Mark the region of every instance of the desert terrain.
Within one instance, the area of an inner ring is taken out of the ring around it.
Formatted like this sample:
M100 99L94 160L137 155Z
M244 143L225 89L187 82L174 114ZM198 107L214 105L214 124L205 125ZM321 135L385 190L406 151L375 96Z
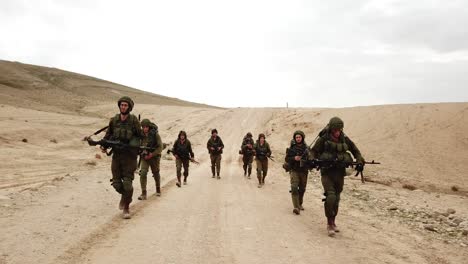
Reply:
M346 108L220 108L152 94L94 78L60 70L0 60L0 234L0 263L291 263L465 263L468 258L468 103L447 103L373 106ZM123 95L130 95L136 103L132 113L156 122L163 142L172 145L180 130L186 130L200 165L191 164L188 185L175 187L175 162L170 155L164 154L161 161L162 197L154 196L154 182L148 177L149 200L141 201L136 199L140 192L139 176L136 171L134 183L134 201L130 207L132 219L124 220L117 208L119 197L110 184L110 157L103 155L97 147L90 147L82 139L108 124L109 118L118 113L116 100ZM352 175L346 177L337 223L342 231L333 238L327 237L319 172L311 171L304 200L305 210L299 216L293 215L289 186L289 175L281 167L285 152L295 130L304 130L309 145L332 116L340 116L345 122L344 131L358 146L366 159L378 161L383 164L365 166L365 184ZM243 136L249 131L256 135L265 132L274 156L263 188L257 188L255 173L250 180L243 176L242 164L238 152ZM212 179L206 144L212 128L216 128L225 145L220 180Z

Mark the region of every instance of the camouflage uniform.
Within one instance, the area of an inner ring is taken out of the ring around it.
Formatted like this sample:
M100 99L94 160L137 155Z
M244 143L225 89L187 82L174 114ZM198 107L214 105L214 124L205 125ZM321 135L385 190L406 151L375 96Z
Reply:
M335 160L347 162L352 162L353 160L350 153L355 157L357 162L363 163L364 159L359 150L351 139L342 132L337 140L332 137L331 132L334 129L342 130L344 126L343 121L337 117L333 117L314 145L310 149L310 159L331 160ZM343 189L344 181L344 176L346 176L345 166L336 166L321 169L321 179L324 190L326 196L324 205L325 213L328 221L327 228L329 228L329 235L333 235L333 231L337 231L335 223L335 219L338 213L340 199L340 195Z
M260 138L264 138L265 139L265 135L264 134L260 134L258 138L258 139L254 145L254 150L257 169L257 176L259 183L258 187L260 188L263 184L264 186L264 181L267 175L268 169L268 157L272 156L271 155L271 152L270 147L267 141L265 140L263 144L260 143Z
M210 156L211 164L212 177L214 178L216 173L217 178L220 179L220 171L221 161L224 145L222 140L218 135L210 137L210 138L207 143L207 148L209 152ZM217 135L217 130L213 128L212 132L212 136L215 132ZM213 146L214 150L210 150Z
M124 210L124 217L129 219L129 205L132 201L133 189L132 182L134 178L134 173L137 168L138 149L117 148L113 148L112 162L111 167L113 177L112 178L112 185L117 192L121 194L121 200L119 206L119 208ZM126 102L129 106L126 119L122 121L120 113L110 119L109 126L103 139L112 140L117 140L132 146L140 146L140 138L142 138L142 132L138 118L130 113L134 105L133 101L128 97L122 97L118 102L119 110L121 102Z
M180 131L178 137L173 146L172 151L175 157L177 154L176 160L177 180L178 178L177 186L181 188L181 179L182 173L181 171L183 166L184 170L183 174L184 176L184 184L188 183L187 182L187 178L189 174L189 164L190 160L194 158L194 154L192 150L191 143L187 138L187 135L185 131ZM181 135L184 135L184 141L181 140Z
M241 147L241 151L243 163L244 176L248 176L249 179L252 171L252 166L254 153L253 148L254 142L252 138L252 134L249 132L244 138Z
M305 134L301 131L296 131L293 135L293 139L290 146L287 150L285 160L289 167L290 178L291 188L290 192L291 194L293 206L294 207L293 212L296 214L300 214L300 210L304 210L303 205L303 199L306 189L308 177L308 170L306 167L302 167L300 161L296 161L295 158L297 156L301 156L303 160L308 158L307 146L305 142ZM302 135L302 141L299 145L295 140L296 135Z
M160 187L160 165L161 153L163 149L162 141L157 129L156 125L152 123L147 119L143 119L141 122L142 129L144 127L149 127L149 131L146 135L145 133L141 143L142 146L147 147L155 148L155 150L151 152L144 150L140 157L140 182L142 191L142 195L137 199L142 200L146 199L147 192L146 188L147 184L147 174L150 166L156 186L156 193L159 197L161 192Z

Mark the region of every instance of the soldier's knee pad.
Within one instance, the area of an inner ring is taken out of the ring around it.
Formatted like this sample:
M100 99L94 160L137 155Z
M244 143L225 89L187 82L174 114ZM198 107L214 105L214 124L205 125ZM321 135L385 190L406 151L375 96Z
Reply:
M337 198L336 193L335 191L327 191L326 193L325 191L326 200L329 201L334 201L332 202L336 201Z
M299 187L295 185L291 185L291 188L290 193L293 195L298 195L299 193Z
M132 181L128 180L124 180L122 186L123 184L123 189L125 192L129 192L133 191Z
M122 191L124 191L122 182L118 182L114 181L115 182L111 182L113 183L111 184L116 191L121 194L124 192Z

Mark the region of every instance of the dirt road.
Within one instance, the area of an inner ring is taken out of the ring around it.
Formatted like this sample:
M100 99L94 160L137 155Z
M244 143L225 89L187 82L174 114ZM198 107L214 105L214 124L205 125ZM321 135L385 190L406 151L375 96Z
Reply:
M329 238L326 234L319 176L315 173L310 174L303 212L298 217L292 213L288 174L282 170L280 158L286 144L270 141L278 162L270 162L270 170L264 188L257 188L255 173L250 181L244 177L238 153L240 141L247 131L264 131L274 118L275 109L261 109L200 110L182 109L200 117L195 120L183 115L166 118L160 124L164 138L185 127L171 125L176 118L179 124L190 124L189 138L194 143L199 166L192 164L188 184L178 188L174 185L175 171L174 161L162 160L162 171L164 186L162 197L151 196L147 201L137 201L131 205L132 219L124 221L116 208L118 197L109 185L109 159L105 158L96 165L78 170L66 177L35 190L23 190L15 197L15 204L7 208L0 217L3 239L0 243L0 263L243 263L463 263L468 257L464 244L457 244L446 238L413 227L403 222L401 217L389 215L385 201L392 199L399 206L397 211L416 204L437 207L435 193L415 192L372 183L361 185L357 178L347 178L340 213L337 222L342 231L336 238ZM221 180L212 179L207 151L205 145L214 123L225 143L225 151L223 155ZM457 205L457 214L466 214L466 197L441 196L439 206ZM135 176L135 201L139 192L138 175ZM149 190L155 188L149 180ZM174 116L174 110L166 112Z

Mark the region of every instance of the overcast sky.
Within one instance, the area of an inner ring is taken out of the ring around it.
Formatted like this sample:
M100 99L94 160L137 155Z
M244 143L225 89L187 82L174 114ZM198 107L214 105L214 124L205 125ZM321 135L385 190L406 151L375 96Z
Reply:
M320 106L333 107L398 103L468 101L468 0L351 0L329 1L315 0L293 1L242 1L200 0L140 1L91 0L87 1L58 0L0 0L0 59L54 67L84 74L164 95L202 103L228 107L245 106L285 106L286 102L291 106L316 107Z

